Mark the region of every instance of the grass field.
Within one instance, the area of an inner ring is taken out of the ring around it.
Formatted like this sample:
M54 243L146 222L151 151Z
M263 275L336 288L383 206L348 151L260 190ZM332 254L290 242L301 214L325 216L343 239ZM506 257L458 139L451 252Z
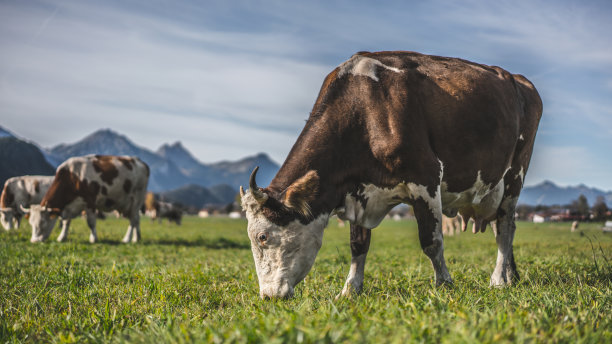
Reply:
M56 227L48 243L29 244L31 232L24 222L18 232L0 232L0 342L291 342L432 342L455 343L490 342L571 342L612 343L612 235L602 235L599 224L582 224L578 233L570 233L568 224L543 224L519 223L515 241L515 254L521 277L519 284L506 288L489 288L488 281L495 264L496 246L490 228L483 234L465 233L445 240L447 264L455 282L454 287L437 289L433 284L433 269L419 247L416 223L387 221L374 231L366 269L364 292L360 296L333 301L342 288L349 266L348 228L338 228L335 220L331 221L314 267L291 300L261 301L244 220L187 218L182 226L152 223L143 218L143 242L133 245L119 244L128 224L123 218L98 221L99 244L88 244L88 231L83 220L75 218L68 242L60 244L54 241L60 231Z

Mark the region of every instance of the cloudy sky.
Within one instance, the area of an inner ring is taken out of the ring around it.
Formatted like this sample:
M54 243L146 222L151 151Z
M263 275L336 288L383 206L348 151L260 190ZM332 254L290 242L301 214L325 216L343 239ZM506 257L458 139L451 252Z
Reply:
M164 143L180 140L200 161L209 162L238 158L264 151L281 164L303 126L326 74L357 51L409 50L432 54L459 57L496 66L524 75L536 85L544 101L544 112L526 185L531 185L547 179L563 185L587 184L612 191L612 3L608 1L493 1L485 0L463 1L176 1L32 1L0 0L0 125L43 146L75 142L99 128L110 128L131 138L137 144L154 150Z

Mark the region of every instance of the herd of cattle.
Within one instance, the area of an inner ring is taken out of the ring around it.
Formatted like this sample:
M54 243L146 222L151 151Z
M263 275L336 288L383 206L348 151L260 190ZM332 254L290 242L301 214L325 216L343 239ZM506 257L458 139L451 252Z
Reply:
M57 239L61 242L67 239L71 219L84 213L91 232L89 241L93 243L97 242L96 219L103 212L114 211L128 219L130 223L122 242L137 242L140 238L140 214L143 209L150 170L148 166L138 158L125 156L89 155L68 159L57 168L55 176L23 176L10 178L5 183L0 200L0 221L6 230L19 227L23 216L28 217L32 230L31 242L40 242L48 238L56 222L61 219L61 232ZM168 203L152 200L146 212L154 218L166 217L180 224L181 212Z
M363 52L356 54L332 71L325 79L308 121L278 173L267 188L259 188L256 182L257 167L252 173L247 191L240 189L242 205L248 221L248 231L262 297L290 297L295 287L310 271L322 243L323 232L332 214L350 223L351 266L341 296L362 291L366 258L370 244L371 232L394 206L401 203L411 204L416 218L421 248L431 261L437 285L453 282L445 264L441 218L461 216L463 231L472 218L474 233L483 232L491 224L498 247L497 263L489 283L496 286L509 284L518 277L512 246L515 231L514 212L529 164L542 109L542 102L533 84L522 75L512 74L499 67L483 65L460 59L425 55L412 52ZM85 210L91 231L90 242L96 242L95 211L116 210L131 221L123 242L136 241L140 238L139 213L144 201L149 170L137 157L88 156L70 159L59 166L54 179L28 178L8 182L2 197L2 222L10 225L12 215L18 224L21 212L29 213L33 243L47 238L58 216L62 218L62 232L58 240L66 240L70 219ZM26 190L26 195L16 196L17 190Z

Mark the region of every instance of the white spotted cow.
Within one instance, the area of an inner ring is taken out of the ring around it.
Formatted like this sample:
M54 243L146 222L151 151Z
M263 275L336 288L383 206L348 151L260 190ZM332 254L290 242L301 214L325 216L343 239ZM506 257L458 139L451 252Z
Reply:
M91 231L89 241L94 244L97 240L96 226L96 211L111 211L116 210L129 220L130 224L122 242L137 242L140 238L140 210L143 205L149 176L149 167L138 158L125 156L89 155L80 157L74 157L67 160L58 167L52 184L40 203L24 210L30 213L29 221L32 226L32 233L31 242L40 242L49 237L58 216L62 217L62 230L57 240L61 242L67 239L70 220L85 211L88 225Z
M529 163L542 109L541 99L533 84L521 75L512 74L498 67L479 64L460 59L425 55L413 52L361 52L351 57L326 77L306 125L279 171L267 188L259 188L256 183L256 168L251 176L249 191L240 190L248 221L248 230L262 297L291 297L295 286L309 273L322 242L323 231L333 213L350 222L351 267L341 295L362 291L366 258L372 231L396 204L405 203L412 205L417 221L421 247L432 263L437 285L453 282L445 264L441 226L442 215L453 216L461 214L464 225L472 217L475 232L483 231L490 222L496 223L494 231L498 247L497 264L490 280L492 286L508 285L518 277L512 247L515 228L514 211Z
M10 230L14 228L19 228L21 220L24 214L20 207L28 207L32 204L36 204L40 203L43 197L49 188L53 180L53 176L26 175L24 176L13 177L6 180L0 199L0 221L5 230Z

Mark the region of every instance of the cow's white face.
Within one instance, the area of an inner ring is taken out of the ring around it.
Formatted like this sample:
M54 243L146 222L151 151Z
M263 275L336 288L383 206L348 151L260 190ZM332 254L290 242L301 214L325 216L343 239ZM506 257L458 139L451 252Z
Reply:
M6 209L1 209L0 212L0 222L2 225L7 231L17 227L17 220L14 213L14 210L10 208Z
M285 226L279 226L271 222L260 212L254 212L247 210L248 230L248 235L251 241L251 246L260 288L260 297L265 298L287 298L293 296L295 286L305 278L314 263L317 254L321 246L324 229L327 223L327 216L322 216L305 225L297 219Z
M31 242L41 242L48 238L57 220L57 215L50 209L45 208L40 205L32 205L29 210L30 215L29 218L29 222L32 228L32 233Z
M253 173L251 187L246 193L241 190L242 207L246 212L248 223L248 231L262 298L287 298L293 296L295 286L306 277L312 266L322 243L323 232L330 214L323 214L314 219L304 215L309 212L300 211L308 208L307 201L312 199L318 183L318 176L314 173L309 173L288 188L282 201L271 198L255 185Z

